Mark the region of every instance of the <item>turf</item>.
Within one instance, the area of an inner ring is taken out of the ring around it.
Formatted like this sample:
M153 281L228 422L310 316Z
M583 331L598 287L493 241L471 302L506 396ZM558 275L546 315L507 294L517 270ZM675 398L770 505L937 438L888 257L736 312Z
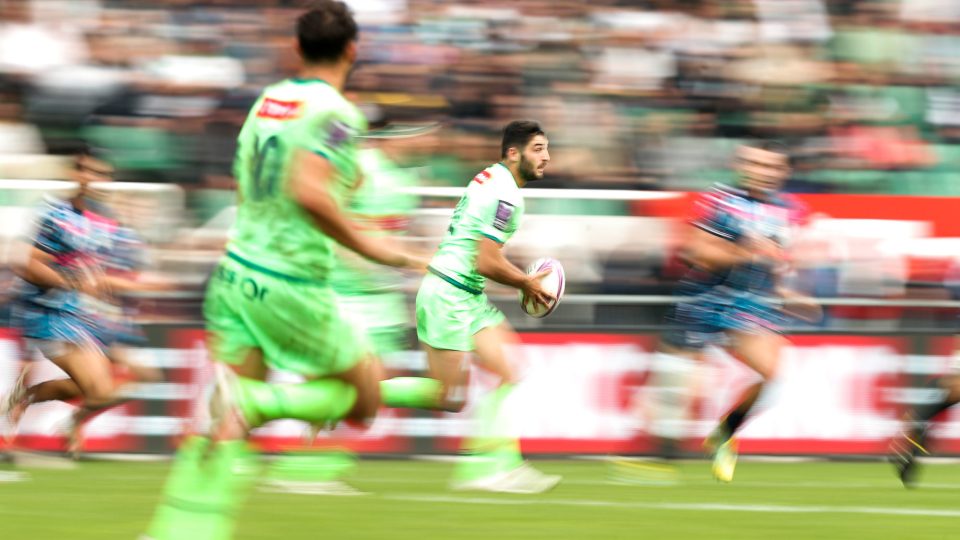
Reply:
M291 540L325 538L412 540L453 538L508 540L512 539L691 538L730 539L946 539L960 535L960 466L941 464L927 466L919 489L903 490L887 465L879 463L740 463L735 482L725 486L712 481L705 462L688 462L681 465L681 483L672 487L610 484L610 467L604 463L589 461L556 461L536 463L543 471L565 475L565 483L549 494L534 496L452 493L445 488L451 464L413 461L364 461L351 482L371 494L357 497L306 496L255 492L240 515L238 538ZM157 500L168 463L83 462L71 470L28 470L28 481L0 483L0 538L14 540L83 540L134 539L142 531Z

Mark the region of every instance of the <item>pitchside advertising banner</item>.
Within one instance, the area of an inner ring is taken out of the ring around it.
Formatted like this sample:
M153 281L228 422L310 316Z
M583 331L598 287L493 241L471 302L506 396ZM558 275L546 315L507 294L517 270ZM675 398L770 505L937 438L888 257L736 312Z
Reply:
M527 333L516 356L523 380L507 403L507 429L520 436L524 452L544 454L628 454L649 452L658 393L680 384L677 395L689 396L689 415L667 418L671 429L683 434L691 451L699 448L699 443L742 390L756 380L755 375L720 351L713 351L685 378L657 377L653 371L666 369L651 352L656 339L654 335ZM889 438L896 433L904 404L936 398L924 381L951 368L954 339L947 337L896 337L804 335L791 337L792 345L784 351L779 377L763 397L762 410L742 430L742 452L772 454L883 454ZM153 329L154 347L132 351L137 360L164 369L166 381L135 386L134 400L101 414L86 426L84 449L89 452L170 452L184 433L203 429L210 370L202 344L203 331L192 329ZM457 451L460 439L471 431L471 407L457 414L387 409L366 431L343 425L330 432L321 432L315 444L321 447L348 447L366 453L447 453ZM65 433L73 406L62 402L33 405L22 421L13 444L26 449L58 451L65 447ZM268 451L301 447L306 425L284 420L257 430L255 439ZM22 351L16 336L9 332L0 335L0 393L5 395L17 375ZM952 413L938 429L937 451L960 454L960 417ZM423 354L411 351L385 360L392 374L418 374L424 369ZM64 376L58 369L42 359L32 359L31 382ZM471 403L495 383L487 374L474 370L470 386ZM296 381L277 375L276 381ZM910 354L924 349L925 355Z

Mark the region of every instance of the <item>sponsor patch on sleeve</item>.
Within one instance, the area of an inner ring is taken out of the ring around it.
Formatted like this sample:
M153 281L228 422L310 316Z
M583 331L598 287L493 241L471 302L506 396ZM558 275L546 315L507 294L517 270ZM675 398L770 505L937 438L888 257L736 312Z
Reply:
M494 222L494 227L501 231L506 231L509 222L515 210L515 206L512 204L502 200L500 200L496 210Z
M330 123L327 127L326 145L331 148L336 148L340 146L345 142L351 140L355 135L355 129L345 123L338 120Z

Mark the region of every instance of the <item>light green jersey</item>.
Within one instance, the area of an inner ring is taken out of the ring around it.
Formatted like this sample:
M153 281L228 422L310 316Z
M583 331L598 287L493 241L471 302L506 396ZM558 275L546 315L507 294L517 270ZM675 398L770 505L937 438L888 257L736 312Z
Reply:
M484 236L504 245L517 230L524 211L524 202L521 191L512 174L503 164L497 163L480 172L470 183L455 209L447 232L430 264L430 270L447 281L477 295L482 291L485 285L485 279L476 269L478 242Z
M239 192L238 212L228 249L232 254L272 272L307 280L324 280L333 264L334 241L321 232L311 217L296 201L291 191L291 167L297 152L303 150L321 155L330 161L337 175L331 185L331 194L340 205L344 204L358 179L357 135L366 132L366 120L360 111L333 87L318 79L289 79L268 87L254 105L240 133L234 170Z
M399 235L406 231L410 215L417 206L418 200L416 196L403 192L402 188L416 186L416 176L408 169L401 168L390 160L380 149L366 148L359 152L363 180L354 193L348 207L352 220L371 230L372 235ZM341 247L337 251L337 263L331 275L330 282L339 295L358 295L394 291L399 287L401 278L396 270L373 263Z

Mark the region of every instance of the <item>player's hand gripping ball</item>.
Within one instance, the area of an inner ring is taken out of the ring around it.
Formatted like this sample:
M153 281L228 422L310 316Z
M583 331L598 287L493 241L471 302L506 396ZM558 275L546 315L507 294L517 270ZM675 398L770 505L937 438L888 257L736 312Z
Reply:
M523 291L519 292L521 307L526 314L536 318L542 318L551 314L559 304L564 293L565 283L565 277L564 270L560 262L552 258L540 258L532 263L526 270L527 274L532 275L549 271L541 280L541 285L544 291L553 296L554 300L546 306L538 304L527 298Z

